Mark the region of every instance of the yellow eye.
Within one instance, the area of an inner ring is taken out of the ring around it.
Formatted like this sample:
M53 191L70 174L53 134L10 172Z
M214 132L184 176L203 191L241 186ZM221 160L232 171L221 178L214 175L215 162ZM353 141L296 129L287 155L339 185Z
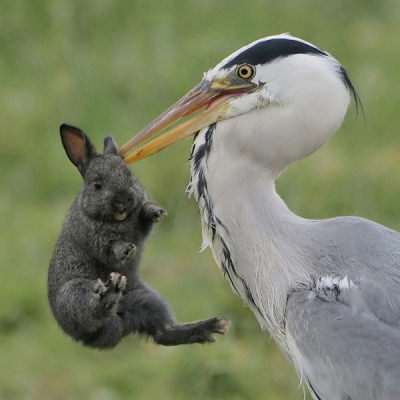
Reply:
M253 77L255 73L255 71L254 67L248 64L241 64L237 69L237 74L240 78L245 79L249 79Z

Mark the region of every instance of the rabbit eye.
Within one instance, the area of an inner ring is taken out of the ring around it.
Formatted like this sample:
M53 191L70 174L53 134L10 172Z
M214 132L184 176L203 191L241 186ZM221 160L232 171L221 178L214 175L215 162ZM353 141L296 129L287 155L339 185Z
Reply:
M93 182L93 183L96 190L100 190L102 188L102 184L101 180L97 179Z

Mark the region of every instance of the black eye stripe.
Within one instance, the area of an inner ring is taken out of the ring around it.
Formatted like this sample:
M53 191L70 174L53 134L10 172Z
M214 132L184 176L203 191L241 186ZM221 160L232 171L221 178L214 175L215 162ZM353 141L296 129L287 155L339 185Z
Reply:
M289 38L276 38L262 41L255 44L227 62L223 67L228 68L239 64L247 64L252 65L265 64L281 57L286 57L295 54L306 54L327 55L326 53L308 44Z

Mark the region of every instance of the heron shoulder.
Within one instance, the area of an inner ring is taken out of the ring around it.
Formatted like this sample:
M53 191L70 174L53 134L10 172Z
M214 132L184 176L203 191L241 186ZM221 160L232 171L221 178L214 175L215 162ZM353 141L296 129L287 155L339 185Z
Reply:
M299 374L308 382L319 397L325 400L337 400L348 398L369 400L378 399L387 399L394 400L400 398L400 390L398 384L398 377L400 373L400 330L379 319L358 311L341 301L328 301L320 297L310 300L306 294L299 292L290 297L287 307L287 320L286 329L291 353L297 357Z

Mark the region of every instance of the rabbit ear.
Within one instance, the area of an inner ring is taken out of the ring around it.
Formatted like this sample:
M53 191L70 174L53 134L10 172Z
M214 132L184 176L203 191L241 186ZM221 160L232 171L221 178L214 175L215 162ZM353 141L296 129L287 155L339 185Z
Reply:
M112 136L107 136L104 140L104 147L103 154L109 154L118 155L118 146Z
M86 168L90 160L97 155L96 149L88 137L83 131L76 127L65 124L60 125L60 132L62 143L67 155L70 160L78 169L82 175L83 175Z

